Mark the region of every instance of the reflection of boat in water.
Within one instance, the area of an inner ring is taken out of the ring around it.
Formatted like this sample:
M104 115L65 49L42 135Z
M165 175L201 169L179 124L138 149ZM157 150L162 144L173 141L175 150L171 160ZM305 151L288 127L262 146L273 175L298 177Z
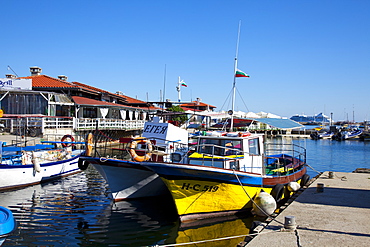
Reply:
M96 242L98 242L105 246L109 245L112 246L136 246L153 246L158 243L164 241L170 235L176 235L178 224L176 210L169 196L160 196L156 197L151 197L113 202L102 210L97 212L100 216L101 220L91 228L88 224L82 232L87 239L92 239ZM105 225L101 230L96 228L100 225Z
M66 246L71 244L71 238L77 246L82 235L78 233L80 222L88 222L89 225L96 225L101 218L97 212L106 205L110 204L110 200L106 199L106 185L101 177L97 177L92 173L88 174L80 173L62 179L11 190L5 190L0 192L0 204L9 208L13 213L18 225L15 234L10 234L3 245L12 246L22 244L22 246L32 246L37 242L39 246L61 245ZM91 170L97 174L96 170L92 169Z
M103 219L109 222L104 233L93 233L92 229L90 234L87 228L86 233L90 239L102 238L101 243L108 245L121 244L123 243L128 246L143 246L166 245L188 243L184 246L235 246L244 240L245 236L249 234L249 230L253 221L253 217L248 218L228 217L194 221L190 223L180 223L177 219L177 214L171 198L167 197L154 197L150 198L143 198L132 200L114 202L111 208L106 208ZM137 237L136 232L140 232L140 238ZM215 239L226 238L222 240ZM188 244L192 242L196 242L193 244Z
M200 221L192 222L197 224L191 224L181 223L178 233L175 240L167 239L169 243L174 243L179 244L184 243L194 243L185 245L188 246L194 246L201 247L210 246L214 247L219 246L238 246L239 243L244 241L245 237L249 234L252 224L254 217L244 218L240 218L234 217L232 218L222 220L221 218L214 222L210 221L207 223Z

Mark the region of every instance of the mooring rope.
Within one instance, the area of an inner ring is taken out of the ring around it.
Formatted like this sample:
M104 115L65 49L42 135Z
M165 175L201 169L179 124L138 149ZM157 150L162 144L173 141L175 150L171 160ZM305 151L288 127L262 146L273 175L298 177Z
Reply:
M315 169L311 166L306 163L305 165L312 169L314 171L318 173L318 174L322 174L322 172L320 172Z
M266 216L271 217L272 220L282 225L284 225L284 223L280 222L273 218L272 217L271 215L267 214L265 210L264 210L252 199L248 193L244 188L244 187L241 182L239 178L235 172L235 170L233 170L233 172L237 179L240 185L249 198L252 202L253 204L257 206L260 211L261 209L261 213L262 211Z
M165 247L178 246L182 246L186 245L195 244L203 243L217 241L226 240L236 238L251 236L255 236L256 235L269 233L281 231L279 230L272 230L274 231L256 233L245 235L232 236L220 238L205 240L191 242L183 243L174 244L162 245L153 245L150 247Z

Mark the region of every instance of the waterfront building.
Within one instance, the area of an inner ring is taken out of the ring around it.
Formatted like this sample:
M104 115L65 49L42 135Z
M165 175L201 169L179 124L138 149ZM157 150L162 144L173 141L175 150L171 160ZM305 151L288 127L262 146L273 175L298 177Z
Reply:
M100 128L104 128L121 130L140 129L144 126L144 122L148 119L150 115L154 115L159 108L140 100L129 97L120 92L113 93L78 82L68 82L67 77L63 75L56 78L41 74L42 69L38 67L30 67L31 76L17 77L13 75L6 75L6 78L0 80L0 106L4 113L2 120L5 121L10 132L14 131L15 125L17 128L21 125L31 126L38 129L38 134L45 134L51 129L59 128L59 130L64 129L70 133L71 129L75 131L92 129L97 123Z

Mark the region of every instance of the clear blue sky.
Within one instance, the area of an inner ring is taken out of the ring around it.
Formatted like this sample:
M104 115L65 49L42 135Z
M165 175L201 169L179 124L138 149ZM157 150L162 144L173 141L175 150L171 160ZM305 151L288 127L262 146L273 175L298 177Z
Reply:
M43 74L51 76L66 75L69 81L79 81L112 92L121 91L127 95L141 100L158 101L162 90L167 98L177 102L176 84L179 76L188 84L188 88L182 87L181 98L185 101L195 100L198 96L205 103L217 106L217 110L227 110L231 108L229 93L231 92L239 21L241 21L241 29L238 58L238 68L249 74L250 78L237 78L237 91L236 110L257 112L264 111L287 117L297 114L313 115L322 112L328 115L332 113L335 120L352 120L354 111L356 121L370 120L370 0L315 0L253 1L249 0L207 1L192 0L160 1L111 1L77 0L49 1L1 0L0 5L1 12L0 27L1 32L0 47L0 79L12 71L6 70L9 64L19 76L29 76L29 66L40 66ZM163 75L166 65L166 81Z

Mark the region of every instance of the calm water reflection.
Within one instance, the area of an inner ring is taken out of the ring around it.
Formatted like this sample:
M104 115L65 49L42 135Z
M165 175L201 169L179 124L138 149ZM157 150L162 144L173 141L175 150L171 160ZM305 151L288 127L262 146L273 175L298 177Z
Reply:
M5 242L2 246L139 246L166 245L176 243L184 243L231 236L247 235L254 218L223 220L219 222L199 222L199 225L180 225L177 219L175 210L170 198L161 198L112 203L108 196L108 187L102 178L91 166L85 172L49 183L12 191L0 192L0 205L7 207L12 211L18 223L18 229ZM350 172L359 167L370 168L370 143L355 141L338 142L327 140L314 141L309 139L273 139L274 142L294 143L307 147L307 163L320 172L328 170ZM221 241L200 243L185 246L235 246L245 238L240 237ZM313 169L307 169L311 177L317 174Z

